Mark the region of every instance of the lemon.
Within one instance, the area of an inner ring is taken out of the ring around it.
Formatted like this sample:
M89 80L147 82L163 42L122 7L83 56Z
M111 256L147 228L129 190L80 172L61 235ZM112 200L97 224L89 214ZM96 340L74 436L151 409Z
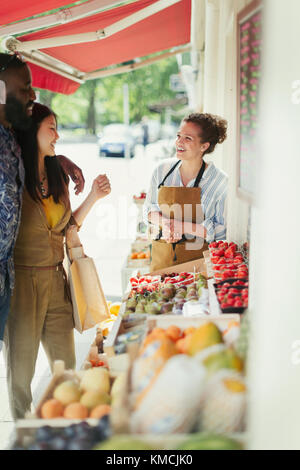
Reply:
M111 305L109 307L109 311L111 315L113 315L117 316L119 314L120 306L121 308L121 303L111 303Z

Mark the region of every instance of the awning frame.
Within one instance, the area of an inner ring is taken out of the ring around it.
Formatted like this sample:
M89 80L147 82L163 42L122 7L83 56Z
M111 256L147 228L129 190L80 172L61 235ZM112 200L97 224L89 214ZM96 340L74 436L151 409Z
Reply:
M4 26L0 26L0 36L19 34L40 29L56 26L62 24L64 24L81 19L100 12L108 8L111 9L120 4L122 0L91 0L86 3L68 8L64 8L55 13L44 16L22 21ZM131 3L138 1L139 0L131 0Z
M26 52L33 51L41 49L57 47L83 43L92 42L108 38L115 34L120 32L141 21L181 1L182 0L157 0L156 2L114 23L103 29L92 32L49 38L22 42L20 41L17 43L13 41L9 42L8 40L4 41L5 46L11 51Z
M84 80L91 80L124 73L133 71L152 64L159 61L170 57L174 55L180 54L191 51L192 48L190 44L173 50L145 60L128 65L121 66L108 69L104 69L88 73L84 76Z

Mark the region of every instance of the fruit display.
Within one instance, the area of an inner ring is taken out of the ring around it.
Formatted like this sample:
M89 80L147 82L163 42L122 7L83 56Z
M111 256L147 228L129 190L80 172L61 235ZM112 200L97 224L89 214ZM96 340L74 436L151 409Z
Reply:
M230 243L226 242L220 241L218 242L214 242L209 245L210 257L213 267L214 277L216 281L220 281L230 279L248 279L248 267L245 261L244 257L242 253L238 251L238 245L232 242Z
M98 422L96 425L91 425L85 421L77 423L61 428L49 426L48 425L36 428L34 435L26 438L23 443L17 443L11 450L90 450L98 446L100 443L109 439L112 433L107 413Z
M171 325L167 328L154 328L146 337L142 345L138 358L134 362L131 374L131 395L132 411L130 421L131 432L144 434L189 433L195 430L222 433L233 433L243 431L245 422L247 391L243 374L244 366L243 361L233 347L229 347L225 342L224 336L228 333L227 329L222 332L214 322L204 322L199 326L182 329L175 325Z
M130 279L131 289L129 296L131 296L137 293L139 294L143 294L147 292L153 292L158 290L163 287L167 284L173 284L177 287L186 286L195 282L196 280L201 278L205 285L206 280L199 274L183 272L181 273L174 273L166 274L151 276L151 275L131 277Z
M214 284L215 290L221 309L223 313L243 313L246 308L248 308L248 288L249 286L248 281L230 281Z
M186 310L188 316L188 308L195 303L198 313L205 313L208 308L207 299L205 295L204 296L207 285L206 279L199 274L194 275L187 273L182 273L178 275L158 276L151 276L140 278L144 281L133 286L127 301L124 315L129 315L133 313L140 314L156 315L161 314L168 314L172 313L180 316Z
M111 401L110 390L111 386L109 373L106 367L89 368L80 374L74 374L69 380L61 380L54 388L51 396L44 400L40 407L39 417L43 419L50 419L59 418L74 419L99 418L105 414L109 414Z
M214 288L222 313L237 313L242 314L248 306L248 290L249 286L248 279L248 243L244 244L240 253L237 244L220 241L209 244L210 257L215 281Z
M130 258L132 260L149 259L150 259L150 252L151 251L147 250L137 252L135 251L131 253Z

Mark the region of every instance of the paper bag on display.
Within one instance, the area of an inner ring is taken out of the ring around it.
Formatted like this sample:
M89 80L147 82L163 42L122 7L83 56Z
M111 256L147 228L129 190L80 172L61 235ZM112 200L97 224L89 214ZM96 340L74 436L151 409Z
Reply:
M68 248L69 267L68 274L71 296L73 307L73 313L75 328L81 333L85 330L90 329L109 317L109 313L107 304L99 278L97 272L95 264L92 258L85 256L82 247Z

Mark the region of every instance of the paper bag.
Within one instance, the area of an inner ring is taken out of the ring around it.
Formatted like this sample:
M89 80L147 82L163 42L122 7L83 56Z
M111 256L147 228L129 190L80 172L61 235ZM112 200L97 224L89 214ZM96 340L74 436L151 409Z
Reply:
M69 263L68 276L73 307L73 313L75 328L81 333L85 330L90 329L109 317L109 312L107 304L99 278L97 272L95 264L92 258L85 256L82 246L71 247L67 241L68 248L67 251Z

